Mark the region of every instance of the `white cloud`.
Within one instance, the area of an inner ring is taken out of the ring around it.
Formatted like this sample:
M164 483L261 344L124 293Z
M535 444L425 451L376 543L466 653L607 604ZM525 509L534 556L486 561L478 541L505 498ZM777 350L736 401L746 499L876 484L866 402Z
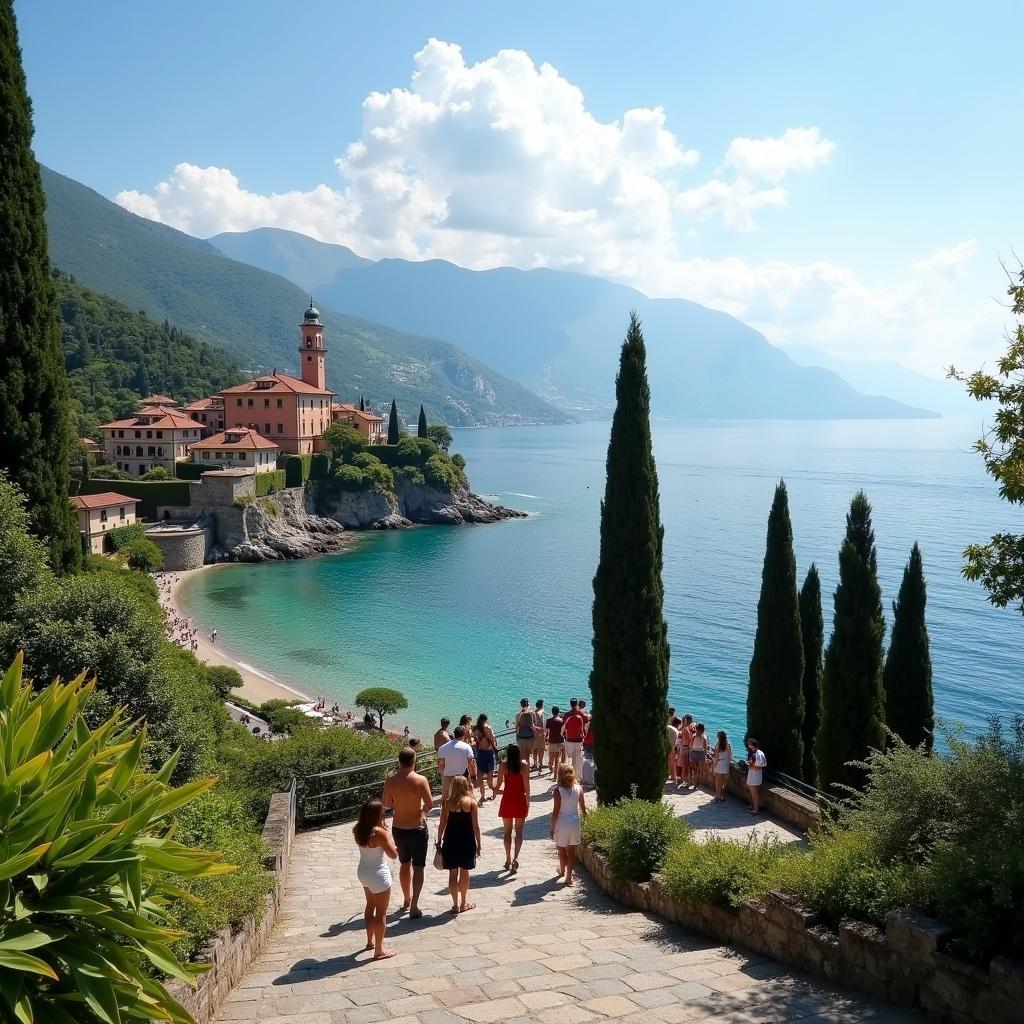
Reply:
M904 280L871 287L849 268L822 261L803 265L694 257L698 225L718 218L730 231L752 232L762 212L796 206L789 192L790 177L827 164L836 146L816 127L788 128L776 137L732 139L717 171L701 180L695 173L701 155L674 132L662 107L631 109L612 121L600 121L587 108L582 92L549 64L536 65L525 51L506 50L469 65L457 45L432 39L416 55L409 85L371 94L363 101L361 134L337 157L338 185L264 195L246 189L229 169L181 163L149 193L128 189L115 198L129 210L200 236L270 225L345 244L368 257L443 258L475 269L501 266L569 268L630 283L651 295L688 297L739 315L776 340L816 342L867 354L897 354L921 366L942 362L936 352L973 328L945 307L954 280L969 273L973 241L940 249L906 270Z

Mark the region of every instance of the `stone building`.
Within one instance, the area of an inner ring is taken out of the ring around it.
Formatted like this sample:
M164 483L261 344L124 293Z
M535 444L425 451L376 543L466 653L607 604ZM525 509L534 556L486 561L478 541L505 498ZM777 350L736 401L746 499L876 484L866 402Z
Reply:
M79 529L84 538L87 552L98 555L104 553L106 532L115 527L130 525L136 521L136 511L137 499L115 492L106 492L98 494L72 496L71 501L78 511Z

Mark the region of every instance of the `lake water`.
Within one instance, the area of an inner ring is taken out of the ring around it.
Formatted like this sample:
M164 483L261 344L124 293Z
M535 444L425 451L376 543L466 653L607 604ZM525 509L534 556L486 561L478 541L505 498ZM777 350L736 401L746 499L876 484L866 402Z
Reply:
M530 513L530 518L495 525L362 534L352 551L307 561L227 566L194 576L182 595L189 613L247 662L274 677L348 705L363 685L390 685L406 693L411 708L389 724L424 733L440 716L485 711L501 726L524 695L555 703L586 692L590 661L592 578L596 562L608 423L573 426L460 431L454 448L466 456L473 489ZM723 422L656 424L654 430L664 528L665 611L671 645L670 703L717 728L741 735L768 511L777 479L787 479L800 579L813 559L822 575L826 632L830 632L838 553L850 497L863 487L872 503L887 618L913 541L920 541L926 572L937 714L977 730L991 714L1006 716L1022 708L1021 642L1024 624L1018 612L991 607L982 588L961 578L961 552L968 543L1020 525L1016 511L1001 501L971 445L979 424L941 421Z

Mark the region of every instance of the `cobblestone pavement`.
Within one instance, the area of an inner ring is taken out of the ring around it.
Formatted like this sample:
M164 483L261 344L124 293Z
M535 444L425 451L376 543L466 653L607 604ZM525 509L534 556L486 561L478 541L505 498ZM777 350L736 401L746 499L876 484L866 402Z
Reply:
M446 875L428 866L422 901L425 917L415 922L396 910L402 900L396 877L386 943L398 956L375 964L364 951L363 893L356 879L357 852L348 824L296 836L281 915L270 942L223 1007L217 1020L285 1024L531 1024L570 1024L606 1020L650 1024L706 1020L719 1024L766 1024L770 1022L912 1024L923 1019L827 984L766 958L721 945L613 903L583 875L570 890L555 879L557 860L548 839L549 789L536 784L518 875L506 875L495 802L481 807L483 854L473 875L470 898L478 908L452 917ZM669 799L701 829L720 830L731 838L742 838L753 827L794 835L782 826L749 817L738 801L715 805L706 794L671 795Z

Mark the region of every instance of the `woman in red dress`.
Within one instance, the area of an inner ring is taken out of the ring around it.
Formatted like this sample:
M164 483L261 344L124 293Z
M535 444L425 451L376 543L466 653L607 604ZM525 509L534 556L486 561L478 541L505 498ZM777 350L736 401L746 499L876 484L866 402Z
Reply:
M506 871L517 872L519 864L518 858L523 842L523 829L529 809L530 785L529 773L523 771L521 751L517 745L511 743L507 748L505 761L499 766L496 793L502 793L498 814L504 825L504 844L506 859L504 867ZM513 850L513 827L515 833Z

